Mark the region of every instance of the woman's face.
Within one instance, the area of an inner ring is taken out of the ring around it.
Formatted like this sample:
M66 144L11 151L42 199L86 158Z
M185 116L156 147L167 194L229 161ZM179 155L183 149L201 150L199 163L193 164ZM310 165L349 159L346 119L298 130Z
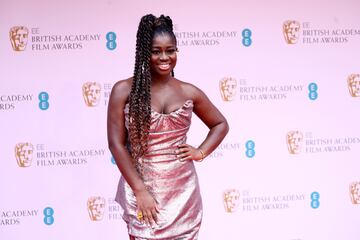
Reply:
M176 64L177 60L177 53L176 55L177 49L175 39L171 35L167 34L156 34L153 39L151 51L150 66L151 72L153 76L163 76L170 75Z

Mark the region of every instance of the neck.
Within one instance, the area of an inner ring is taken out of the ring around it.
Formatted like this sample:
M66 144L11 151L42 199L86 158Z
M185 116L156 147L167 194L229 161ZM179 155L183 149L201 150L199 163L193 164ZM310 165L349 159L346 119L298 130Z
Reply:
M155 77L153 74L152 79L152 85L160 85L167 84L171 79L172 78L171 75L160 76L156 75Z

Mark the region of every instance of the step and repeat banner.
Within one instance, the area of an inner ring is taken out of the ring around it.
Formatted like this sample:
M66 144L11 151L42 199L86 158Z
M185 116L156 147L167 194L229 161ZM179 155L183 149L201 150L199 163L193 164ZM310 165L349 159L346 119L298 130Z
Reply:
M122 218L122 210L114 200L120 173L108 149L106 130L107 107L111 88L119 80L130 77L133 72L137 26L142 15L152 13L158 16L163 13L172 17L179 47L178 62L174 75L201 88L226 117L230 126L230 132L219 147L204 161L196 164L200 180L204 207L204 216L199 239L302 240L358 240L360 235L360 92L360 2L356 0L328 1L224 1L117 1L113 0L41 1L2 0L0 4L0 57L1 61L0 114L1 151L0 198L0 238L8 240L23 239L128 239L127 230ZM189 144L199 145L208 132L204 124L194 115L188 139Z

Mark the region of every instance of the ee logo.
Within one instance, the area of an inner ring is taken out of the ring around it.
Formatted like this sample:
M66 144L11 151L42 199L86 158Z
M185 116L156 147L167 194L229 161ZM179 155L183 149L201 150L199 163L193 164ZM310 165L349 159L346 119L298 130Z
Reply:
M54 223L54 219L53 214L54 216L54 212L53 208L49 207L47 207L43 210L44 216L44 223L47 225L52 225Z
M320 194L319 193L315 191L316 192L312 192L310 196L311 200L311 204L310 204L313 209L315 209L319 208L320 204L319 200L320 196Z
M42 110L47 110L49 107L49 101L48 103L49 98L49 94L46 92L42 92L38 95L39 103L39 108Z
M316 83L310 83L308 86L309 93L308 94L310 100L316 100L318 97L318 92L317 94L318 87Z
M249 47L252 43L252 37L251 39L252 34L251 30L247 28L243 30L242 33L242 43L245 47Z
M116 33L112 32L108 32L106 35L106 41L107 39L106 46L109 50L113 50L116 49L117 45L116 40Z
M255 145L254 141L250 140L248 140L245 145L246 149L246 155L249 159L250 158L254 157L255 153Z

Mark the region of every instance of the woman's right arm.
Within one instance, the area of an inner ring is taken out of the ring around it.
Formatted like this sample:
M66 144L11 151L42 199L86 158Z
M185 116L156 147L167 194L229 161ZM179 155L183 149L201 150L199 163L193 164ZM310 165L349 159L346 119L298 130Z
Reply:
M153 224L157 219L156 215L158 211L156 203L152 196L148 192L143 182L135 168L132 158L126 147L127 137L127 131L125 125L125 117L124 110L131 87L131 79L119 81L114 86L111 92L108 108L107 123L108 144L111 153L115 160L116 164L126 181L132 189L136 197L138 210L143 213L145 222L148 224Z

